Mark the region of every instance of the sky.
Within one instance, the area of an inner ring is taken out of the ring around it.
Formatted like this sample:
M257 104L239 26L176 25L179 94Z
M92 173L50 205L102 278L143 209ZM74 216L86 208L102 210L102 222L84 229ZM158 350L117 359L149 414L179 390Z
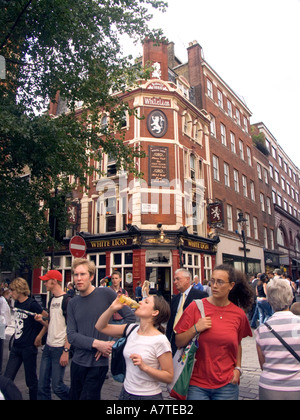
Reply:
M154 16L150 23L151 27L162 28L166 37L175 43L175 55L183 62L187 62L187 50L189 43L195 40L202 46L205 60L234 91L243 98L252 113L251 123L263 122L292 161L300 170L300 29L300 0L168 0L169 5L166 13L154 11ZM135 57L143 50L125 45L124 52L130 51Z

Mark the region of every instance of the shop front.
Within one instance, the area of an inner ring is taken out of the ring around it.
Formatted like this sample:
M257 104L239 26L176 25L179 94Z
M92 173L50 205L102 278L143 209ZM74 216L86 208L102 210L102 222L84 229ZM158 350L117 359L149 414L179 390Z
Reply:
M96 272L94 284L97 288L103 278L111 275L112 271L117 270L122 274L122 285L128 292L133 297L138 280L142 283L148 279L151 289L165 298L169 303L173 294L178 293L173 283L174 272L181 267L187 268L191 273L192 279L197 274L203 282L204 278L209 280L215 263L216 247L217 241L188 234L185 227L176 231L166 231L163 238L159 236L157 231L141 230L131 225L127 231L102 235L81 234L87 244L86 257L95 262ZM62 272L65 287L71 279L71 273L72 257L68 250L68 245L66 242L64 250L54 256L54 268ZM35 293L45 293L46 291L41 289L42 285L38 278L42 270L35 270L34 285Z

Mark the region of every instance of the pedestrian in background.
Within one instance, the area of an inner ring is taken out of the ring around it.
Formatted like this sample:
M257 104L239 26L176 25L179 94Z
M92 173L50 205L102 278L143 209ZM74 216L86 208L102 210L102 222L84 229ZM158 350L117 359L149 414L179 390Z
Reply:
M118 296L123 295L128 296L128 292L122 287L122 274L118 271L114 271L111 275L111 286L112 290L114 290ZM117 312L113 314L113 320L112 322L116 324L123 324L124 322L123 317ZM113 337L110 338L113 339Z
M138 281L137 283L137 287L135 289L135 299L138 303L139 302L142 300L142 292L141 281Z
M191 400L237 400L239 395L239 383L242 373L241 364L242 352L241 339L252 335L248 319L244 310L251 306L253 299L253 294L245 276L230 266L220 265L213 270L211 281L212 296L202 299L206 317L202 318L195 301L191 303L184 312L175 328L176 336L176 343L178 347L185 347L197 334L201 333L198 342L199 346L196 355L196 360L191 379L187 399Z
M142 288L142 297L143 299L147 297L149 297L150 293L150 282L147 280L146 279L143 283Z
M2 375L3 353L3 346L5 338L5 330L8 325L10 325L11 319L11 312L7 300L4 296L4 289L0 289L0 329L1 327L0 334L0 375Z
M172 350L172 354L174 355L177 349L175 341L175 337L174 328L178 322L183 312L194 299L202 299L209 296L208 294L193 287L192 284L191 274L188 269L180 268L175 271L174 278L174 284L176 288L180 293L174 296L171 301L171 314L167 326L166 334L171 344Z
M68 305L68 315L67 330L68 340L74 348L74 353L71 365L71 385L70 396L72 400L97 400L101 399L101 391L108 369L108 358L111 352L113 341L107 341L108 337L96 330L95 325L100 316L112 303L116 298L116 293L109 287L101 287L96 288L93 284L96 270L95 265L92 261L84 259L74 259L72 266L72 271L75 285L80 295L71 299ZM119 311L126 323L131 323L135 322L135 316L128 307L124 307Z
M259 362L262 370L259 383L259 400L300 400L300 363L296 359L274 335L265 325L261 325L256 331L256 339ZM294 314L290 310L290 306L293 300L293 293L291 288L287 281L279 278L270 281L267 287L267 295L268 301L274 310L274 314L268 319L268 323L296 352L300 357L300 317Z
M193 287L197 290L203 291L203 286L200 282L199 276L197 275L194 276Z
M26 384L29 389L29 394L30 400L36 400L38 387L37 368L37 360L38 348L42 343L42 338L45 332L45 327L41 327L40 323L35 320L33 316L21 311L27 311L38 314L42 314L45 318L48 314L42 308L34 298L30 297L30 290L28 284L25 279L18 277L10 283L11 296L15 301L15 328L14 339L7 364L4 376L14 381L14 380L23 362L25 373L25 378Z
M259 322L261 326L270 316L271 316L273 312L271 307L267 299L267 284L269 280L266 274L262 273L260 276L256 287L257 305L258 310L259 314Z
M51 400L51 385L54 394L58 396L61 400L70 400L69 388L64 382L64 377L65 369L69 362L69 357L70 345L67 338L67 305L71 298L62 288L62 276L60 272L56 270L51 270L39 278L44 282L47 292L50 292L52 297L49 302L48 320L44 321L41 315L36 315L35 319L40 322L47 328L47 338L42 355L40 366L40 370L38 388L38 400Z

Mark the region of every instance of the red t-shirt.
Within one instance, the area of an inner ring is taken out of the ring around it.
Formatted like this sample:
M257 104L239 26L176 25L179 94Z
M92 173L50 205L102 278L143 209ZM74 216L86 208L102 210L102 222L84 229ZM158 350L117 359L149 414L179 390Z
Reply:
M244 337L252 336L252 332L246 315L244 311L232 303L225 307L219 307L209 303L207 299L203 299L204 309L206 317L211 317L212 323L212 327L201 333L198 340L199 346L196 355L196 360L190 384L203 388L214 389L227 385L233 379L233 372L236 365L238 347ZM202 317L195 302L192 302L186 309L176 326L176 333L183 333L192 327Z

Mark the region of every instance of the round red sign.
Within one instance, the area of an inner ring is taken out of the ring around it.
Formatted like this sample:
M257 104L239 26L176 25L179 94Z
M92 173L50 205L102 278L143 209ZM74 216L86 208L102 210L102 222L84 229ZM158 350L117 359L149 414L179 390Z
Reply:
M86 254L86 248L87 248L85 240L80 236L76 235L71 238L69 245L69 250L73 257L78 258L83 258Z

